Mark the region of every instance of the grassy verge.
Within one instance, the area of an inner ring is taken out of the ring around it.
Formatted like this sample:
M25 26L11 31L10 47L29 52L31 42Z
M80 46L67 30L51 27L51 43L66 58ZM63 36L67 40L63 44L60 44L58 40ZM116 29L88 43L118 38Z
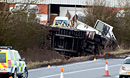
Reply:
M94 60L94 58L102 58L106 59L113 58L121 58L120 55L122 55L130 53L130 50L125 50L121 49L116 51L104 53L103 55L97 55L93 56L95 55L85 56L77 57L73 57L67 60L65 59L54 59L50 61L36 62L28 62L27 65L28 69L39 68L40 67L44 67L50 65L56 65L69 64L71 63L85 61L90 60Z
M84 61L94 59L94 58L93 54L92 56L87 56L77 57L73 57L67 60L63 59L65 60L61 59L63 60L59 59L54 59L50 61L36 62L28 62L27 64L27 68L30 69L36 68L43 67L50 65L59 65L68 64L76 62Z
M61 59L56 59L49 61L37 62L28 62L27 64L27 68L30 69L41 67L42 67L50 65L55 65L63 63Z
M107 58L113 58L113 55L112 54L108 54L107 52L107 54L99 56L100 55L94 56L95 55L87 56L77 57L73 57L67 60L66 59L62 60L64 59L60 60L62 59L55 59L51 61L35 62L29 62L27 63L27 67L28 69L32 69L36 68L43 67L50 65L57 65L70 64L71 63L85 61L90 60L94 60L94 58L104 58L102 57Z
M117 55L130 53L130 48L129 50L119 49L119 50L111 52L109 53Z

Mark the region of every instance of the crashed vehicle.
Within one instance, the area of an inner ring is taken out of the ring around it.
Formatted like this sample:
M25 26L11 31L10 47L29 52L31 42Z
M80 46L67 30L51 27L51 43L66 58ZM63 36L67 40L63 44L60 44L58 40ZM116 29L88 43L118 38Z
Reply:
M79 21L77 21L75 26L73 27L71 26L69 22L68 22L68 26L64 27L60 26L57 26L53 24L50 29L51 41L51 47L52 49L57 51L62 54L68 56L77 56L97 54L102 54L104 50L109 49L113 50L114 49L119 48L119 44L118 46L117 41L112 31L113 29L113 27L99 20L97 20L95 25L94 28L90 26L86 25L86 24ZM62 20L62 16L61 18L61 20L59 16L58 20L55 19L55 21ZM67 21L69 20L65 20Z

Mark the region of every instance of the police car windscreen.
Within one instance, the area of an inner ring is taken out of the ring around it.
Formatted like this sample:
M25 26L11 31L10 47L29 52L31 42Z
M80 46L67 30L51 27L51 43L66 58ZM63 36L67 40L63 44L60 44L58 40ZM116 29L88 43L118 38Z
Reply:
M6 63L6 53L0 53L0 63Z

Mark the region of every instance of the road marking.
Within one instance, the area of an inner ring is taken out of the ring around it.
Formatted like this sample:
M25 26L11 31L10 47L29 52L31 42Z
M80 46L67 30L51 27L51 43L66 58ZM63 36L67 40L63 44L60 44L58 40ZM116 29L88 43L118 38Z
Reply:
M66 67L76 65L84 64L96 62L101 61L103 60L98 60L96 61L89 61L76 63L63 65L57 66L51 66L50 69L53 68L59 68L57 67L61 68L62 67ZM49 69L46 67L42 67L44 68L32 69L27 71L30 72L39 71L45 69Z
M95 61L88 61L84 62L74 63L77 65L82 64L91 63L101 61L103 60L97 60Z
M65 67L78 65L90 63L101 61L102 60L99 60L95 61L87 61L83 62L73 63L71 64L58 66L58 67L62 68L60 67Z
M100 69L104 69L104 67L97 67L99 68L88 69L76 71L64 73L65 75L70 74L82 72L87 71ZM41 77L37 77L40 78L48 78L58 76L61 74L54 74L56 75L52 75ZM116 64L118 65L113 65L107 67L113 67L121 65L122 64Z
M39 71L44 69L48 69L48 67L43 67L43 68L31 69L27 71L30 72ZM53 66L51 66L49 69L56 68Z

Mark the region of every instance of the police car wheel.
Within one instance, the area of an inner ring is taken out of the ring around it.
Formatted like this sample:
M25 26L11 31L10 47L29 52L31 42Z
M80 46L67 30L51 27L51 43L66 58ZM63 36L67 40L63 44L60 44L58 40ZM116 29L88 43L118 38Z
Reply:
M28 71L25 69L22 75L18 77L21 78L28 78Z
M17 71L15 69L13 76L13 78L18 78L17 73Z
M25 69L23 74L23 78L28 78L28 71Z

